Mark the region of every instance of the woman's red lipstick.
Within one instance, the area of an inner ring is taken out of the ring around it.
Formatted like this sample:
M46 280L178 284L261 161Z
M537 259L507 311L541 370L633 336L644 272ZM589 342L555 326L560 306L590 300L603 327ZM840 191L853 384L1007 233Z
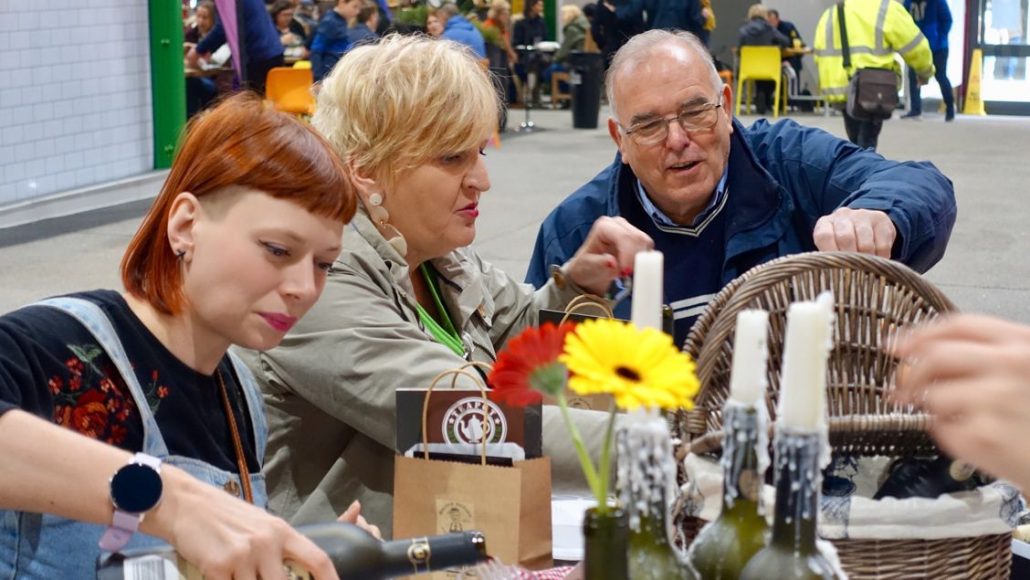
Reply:
M261 313L261 316L265 319L267 323L275 329L281 332L286 332L298 321L297 317L284 314L272 313Z

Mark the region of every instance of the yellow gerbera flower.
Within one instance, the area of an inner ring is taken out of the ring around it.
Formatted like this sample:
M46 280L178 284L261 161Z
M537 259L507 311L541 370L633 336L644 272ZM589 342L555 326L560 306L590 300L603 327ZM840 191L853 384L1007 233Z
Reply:
M619 408L632 409L645 406L669 410L681 408L690 409L699 386L694 363L690 357L676 348L670 336L653 328L638 329L631 324L610 319L593 319L578 325L575 331L567 335L564 353L559 358L570 370L569 388L581 395L601 393L612 394Z

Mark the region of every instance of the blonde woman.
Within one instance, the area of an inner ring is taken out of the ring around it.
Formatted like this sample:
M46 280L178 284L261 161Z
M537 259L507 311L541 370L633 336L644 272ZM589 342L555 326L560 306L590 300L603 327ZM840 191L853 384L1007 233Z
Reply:
M390 531L396 418L394 402L396 388L428 386L435 375L471 360L490 363L506 340L537 320L539 307L561 308L583 290L602 294L618 273L631 266L635 252L651 246L650 239L621 219L602 218L592 227L580 252L555 272L555 279L536 292L492 266L468 248L475 238L481 198L492 187L482 155L497 122L498 100L489 76L467 49L451 42L419 37L389 36L376 46L359 47L348 53L324 82L313 123L340 153L359 191L359 212L343 237L344 252L332 267L325 294L311 315L294 328L281 347L247 356L262 387L272 426L267 466L272 510L296 522L323 520L359 498L366 517ZM586 490L575 455L555 409L544 409L544 452L552 457L554 487ZM573 410L587 440L601 441L606 413Z
M571 52L583 50L587 33L590 29L590 25L579 6L573 5L563 5L559 11L563 34L562 43L554 58L555 62L565 65Z
M563 5L559 13L563 29L563 38L559 50L555 53L553 62L542 72L542 80L544 85L550 85L552 75L556 72L564 72L568 70L568 62L571 52L583 50L590 25L580 8L575 5ZM561 82L560 90L568 92L567 83Z

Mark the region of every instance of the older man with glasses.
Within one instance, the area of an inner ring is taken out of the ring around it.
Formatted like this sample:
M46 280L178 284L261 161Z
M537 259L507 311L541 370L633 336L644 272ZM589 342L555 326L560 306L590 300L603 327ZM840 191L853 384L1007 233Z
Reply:
M614 162L564 201L546 218L539 233L526 280L539 287L548 279L554 265L565 264L574 254L599 216L621 216L654 239L655 248L665 253L665 300L674 310L676 343L681 344L704 307L725 284L752 267L784 255L809 251L856 251L896 259L923 273L942 257L957 213L952 183L929 162L894 162L825 132L786 120L771 124L761 119L747 129L731 117L732 89L722 82L705 47L690 33L653 30L632 38L616 55L608 71L607 88L611 112L607 128L619 151ZM621 302L615 315L628 318L629 301Z

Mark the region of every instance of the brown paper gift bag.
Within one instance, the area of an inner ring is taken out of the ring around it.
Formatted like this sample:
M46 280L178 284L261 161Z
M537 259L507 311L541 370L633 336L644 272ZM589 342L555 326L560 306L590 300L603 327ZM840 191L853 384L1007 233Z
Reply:
M573 298L562 312L541 310L540 323L551 321L559 325L568 321L581 322L590 318L602 318L615 319L613 312L605 300L597 296L586 294ZM565 394L567 405L571 408L590 410L609 411L612 404L612 397L606 394L580 395L566 387ZM557 405L556 398L544 394L543 402L547 405ZM587 315L587 310L595 310L599 315Z
M475 529L485 534L489 554L507 564L516 564L531 569L540 569L552 566L550 460L546 457L515 462L512 466L485 465L485 445L480 464L428 459L428 451L421 457L398 456L395 461L393 525L394 537L400 538L439 534ZM433 387L445 375L464 374L479 382L471 373L458 369L438 375L429 388L423 408L423 440L427 434L425 417ZM456 575L448 572L437 572L430 577L436 579L451 579Z

